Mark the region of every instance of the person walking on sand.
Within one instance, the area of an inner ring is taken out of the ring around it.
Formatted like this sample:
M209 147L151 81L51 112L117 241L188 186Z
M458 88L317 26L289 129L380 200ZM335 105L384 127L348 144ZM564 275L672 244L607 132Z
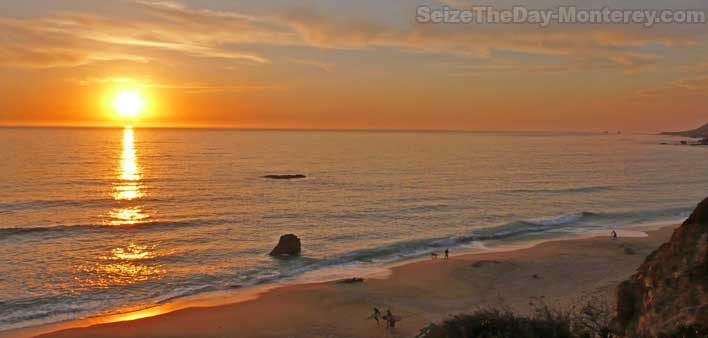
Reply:
M372 315L368 318L372 318L376 320L377 326L380 326L381 313L379 309L376 307L373 308L373 312Z
M449 258L449 250L447 247L444 252L444 258L447 259Z
M612 230L612 234L611 232L612 238L616 240L618 237L618 235L616 231L614 230Z

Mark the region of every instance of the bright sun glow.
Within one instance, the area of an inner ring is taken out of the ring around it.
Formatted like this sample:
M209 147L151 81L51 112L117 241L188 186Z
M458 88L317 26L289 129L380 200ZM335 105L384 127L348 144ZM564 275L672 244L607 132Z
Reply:
M113 104L118 113L122 117L129 118L133 118L137 116L140 112L144 106L144 100L138 92L132 91L123 91L114 98Z

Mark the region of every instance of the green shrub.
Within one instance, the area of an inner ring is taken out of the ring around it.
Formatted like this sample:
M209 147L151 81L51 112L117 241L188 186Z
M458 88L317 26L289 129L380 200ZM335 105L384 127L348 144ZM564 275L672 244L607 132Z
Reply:
M549 312L542 316L522 317L514 315L511 311L490 309L492 310L481 310L469 315L459 315L440 324L434 324L423 330L419 337L432 338L468 338L472 337L479 338L536 338L540 337L549 338L576 338L571 331L570 321L566 318L557 317Z
M610 338L615 337L608 327L613 314L611 305L593 298L585 305L576 310L575 308L565 311L550 308L545 305L537 306L531 315L525 316L518 315L507 309L482 309L470 314L456 316L439 324L432 324L420 331L419 338Z

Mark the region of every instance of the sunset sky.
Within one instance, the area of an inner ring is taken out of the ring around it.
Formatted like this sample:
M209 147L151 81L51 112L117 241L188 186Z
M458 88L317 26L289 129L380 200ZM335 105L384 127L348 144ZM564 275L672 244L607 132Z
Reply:
M389 1L286 1L278 0L244 1L209 0L195 1L0 1L0 125L119 125L124 123L117 115L111 101L124 89L141 93L146 103L136 123L140 125L299 128L462 129L474 130L608 130L649 131L692 128L708 122L708 27L704 25L665 25L648 28L637 25L556 25L546 28L530 25L440 25L415 23L416 6L423 4L441 7L442 2L393 0ZM708 9L706 0L656 1L592 1L581 2L586 7ZM528 7L541 8L573 2L535 0L522 2ZM463 8L469 4L463 0L447 0L448 4ZM508 6L518 2L494 1L495 6Z

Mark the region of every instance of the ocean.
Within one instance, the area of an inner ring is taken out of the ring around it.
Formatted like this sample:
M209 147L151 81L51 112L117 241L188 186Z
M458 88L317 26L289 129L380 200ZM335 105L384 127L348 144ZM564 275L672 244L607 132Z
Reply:
M235 129L157 129L127 128L0 128L0 331L143 309L197 295L275 283L323 270L372 269L450 248L453 253L492 250L500 247L630 228L645 224L677 223L688 215L708 190L708 148L660 144L668 137L636 134L544 133L241 130ZM300 258L281 260L267 256L282 234L293 233L302 239L303 252ZM305 174L305 180L274 180L262 177L269 174Z

